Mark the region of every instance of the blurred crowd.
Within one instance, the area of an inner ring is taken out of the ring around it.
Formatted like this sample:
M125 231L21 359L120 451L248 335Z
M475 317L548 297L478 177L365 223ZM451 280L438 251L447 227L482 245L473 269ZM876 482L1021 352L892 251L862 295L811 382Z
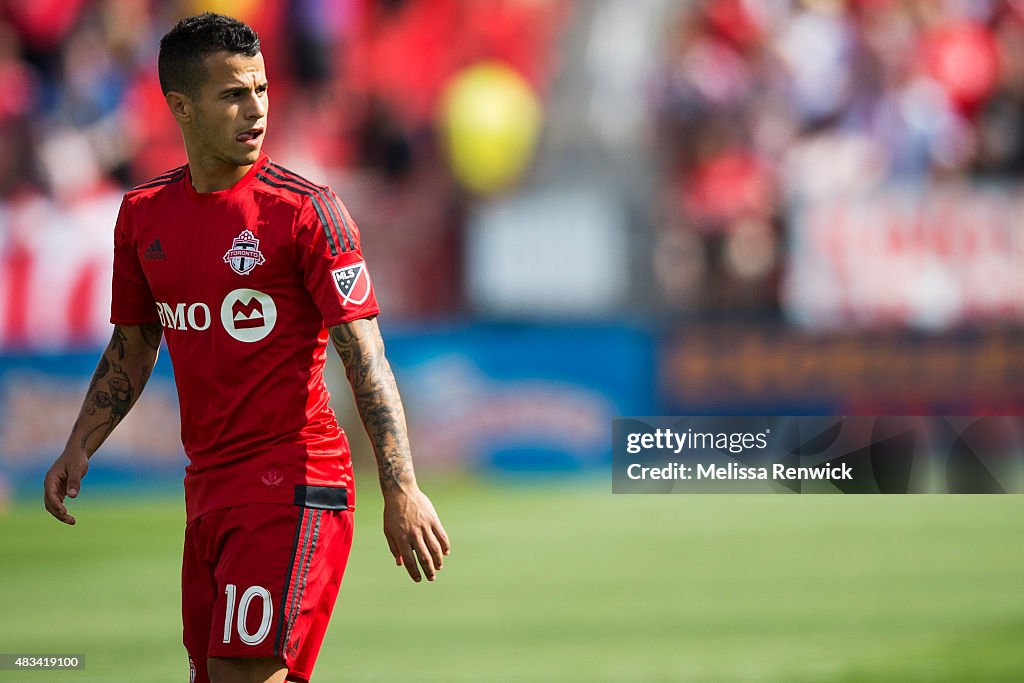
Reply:
M558 27L561 3L506 0L485 3L468 0L222 0L213 2L130 0L3 0L0 4L0 142L0 199L30 188L56 195L81 193L103 179L131 186L180 163L183 156L179 135L165 107L155 73L159 38L180 17L202 10L219 11L245 20L260 32L273 91L271 124L279 123L268 140L269 150L323 169L376 167L394 178L410 171L418 163L432 163L437 157L430 144L442 90L457 70L485 59L497 59L512 66L535 87L542 88L550 75L551 43Z
M887 188L983 180L990 186L1024 174L1024 0L696 0L692 2L608 0L586 4L555 0L0 0L0 338L0 344L19 344L53 314L40 304L57 287L71 287L93 301L91 313L72 297L64 319L99 319L106 291L91 284L107 266L110 206L122 190L184 162L180 136L159 91L155 64L159 38L179 17L209 8L252 23L262 37L272 89L267 151L284 164L334 185L361 225L389 227L364 234L387 310L403 318L466 313L463 249L475 197L529 187L531 155L559 147L583 169L587 103L616 125L636 112L636 124L655 144L629 143L653 168L654 195L637 198L654 211L623 231L639 230L650 251L633 260L627 277L657 312L779 314L788 304L784 278L793 271L794 209L817 199ZM967 281L962 271L950 266L939 253L933 282L904 297L931 301ZM68 266L53 266L54 249L77 229L80 248L97 252ZM871 278L851 270L833 292L838 302L856 285ZM945 318L956 321L979 297L968 291ZM600 73L581 73L579 64L596 56ZM1007 257L1005 282L1014 282L1016 262ZM655 27L649 34L621 32L633 25ZM571 106L553 107L556 94ZM647 297L650 281L660 296Z
M396 317L449 313L460 306L458 247L465 190L451 172L444 144L443 104L454 80L477 64L498 63L531 93L544 91L552 75L556 42L570 4L564 0L11 0L0 0L0 265L0 346L34 345L41 334L56 333L50 344L92 340L104 323L110 227L121 192L185 161L180 134L158 87L156 60L160 37L181 17L209 9L245 20L260 33L270 83L271 103L266 152L300 173L331 184L363 226L390 230L364 230L364 244L373 257L376 279L386 293L383 303Z
M772 311L778 306L788 207L824 196L870 191L891 184L939 184L954 179L1017 179L1024 171L1024 3L1017 0L704 0L681 5L668 25L654 95L661 181L656 257L657 274L670 305L683 309L703 306Z

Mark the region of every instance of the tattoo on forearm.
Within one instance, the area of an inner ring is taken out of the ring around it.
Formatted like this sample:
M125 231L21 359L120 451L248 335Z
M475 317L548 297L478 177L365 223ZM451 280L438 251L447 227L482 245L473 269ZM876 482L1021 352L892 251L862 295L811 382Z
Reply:
M142 369L139 385L139 394L143 391L151 375L152 369L151 365L144 365Z
M118 359L123 360L126 354L125 345L127 338L120 326L115 325L110 345L110 348L117 351L118 355Z
M346 368L346 374L352 387L358 412L374 448L381 486L385 490L399 488L413 475L404 411L394 376L384 354L383 343L375 327L364 329L365 337L355 325L340 325L331 329L331 338Z
M397 488L403 484L411 470L411 466L405 434L404 419L400 406L397 410L393 404L397 398L397 387L389 399L385 396L372 397L367 395L361 397L357 395L357 407L361 418L374 446L377 457L378 471L382 488L386 490Z
M344 325L340 325L331 329L331 337L346 369L346 373L354 391L358 392L364 385L367 378L374 366L373 359L368 356L374 355L365 353L363 347L363 339L357 333L354 328Z
M109 393L105 391L97 391L93 396L93 404L95 408L106 409L112 407L112 400Z
M95 409L92 404L93 402L90 397L93 397L97 384L101 378L105 377L111 367L106 355L103 354L92 377L86 393L87 411L90 415L95 413ZM78 423L76 421L76 428Z
M128 375L119 364L114 364L112 368L114 372L108 382L111 396L111 414L112 418L119 422L128 412L132 403L133 391L131 380Z
M160 343L162 336L162 326L158 323L153 323L140 326L140 330L144 341L150 348L155 350L159 349Z
M140 347L137 338L133 346L124 330L119 326L115 326L110 342L101 357L89 384L82 410L72 430L72 435L79 435L80 448L95 450L126 416L149 379L162 333L158 326L155 332L151 326L140 326L144 346ZM139 375L138 380L133 380L130 373Z
M108 391L98 390L91 395L92 415L98 410L109 410L109 416L106 421L95 426L82 437L81 446L85 448L90 438L95 434L101 434L100 443L104 440L127 414L133 403L134 392L130 378L120 364L115 363L110 366L112 371L106 381Z

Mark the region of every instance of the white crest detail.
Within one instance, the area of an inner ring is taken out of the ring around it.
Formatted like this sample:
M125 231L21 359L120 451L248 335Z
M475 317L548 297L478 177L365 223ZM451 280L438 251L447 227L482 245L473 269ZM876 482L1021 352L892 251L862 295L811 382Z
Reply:
M259 241L251 231L247 229L241 232L233 241L231 248L225 254L223 260L228 263L234 272L240 275L249 275L256 266L265 264L265 259L259 248Z

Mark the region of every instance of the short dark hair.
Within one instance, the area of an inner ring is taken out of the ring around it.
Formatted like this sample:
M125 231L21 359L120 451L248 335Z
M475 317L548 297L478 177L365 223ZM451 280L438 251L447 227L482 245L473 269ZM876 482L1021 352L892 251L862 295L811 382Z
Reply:
M159 80L163 93L178 91L194 97L206 79L204 59L210 54L222 51L254 57L260 50L259 37L252 28L237 19L216 13L204 12L181 20L161 39L158 61Z

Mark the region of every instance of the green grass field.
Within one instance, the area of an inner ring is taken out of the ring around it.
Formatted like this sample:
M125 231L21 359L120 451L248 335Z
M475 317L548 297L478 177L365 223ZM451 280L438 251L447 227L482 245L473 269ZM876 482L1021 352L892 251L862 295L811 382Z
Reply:
M380 531L380 498L368 481L361 489L355 546L335 617L317 667L317 681L1024 681L1024 496L612 496L605 486L447 484L428 487L453 539L453 553L437 584L413 584L392 561ZM187 662L180 640L179 575L183 514L177 497L143 501L89 491L87 480L83 498L74 504L78 527L62 527L33 502L20 503L0 520L0 652L67 652L87 655L87 670L61 674L0 672L0 681L187 681Z

